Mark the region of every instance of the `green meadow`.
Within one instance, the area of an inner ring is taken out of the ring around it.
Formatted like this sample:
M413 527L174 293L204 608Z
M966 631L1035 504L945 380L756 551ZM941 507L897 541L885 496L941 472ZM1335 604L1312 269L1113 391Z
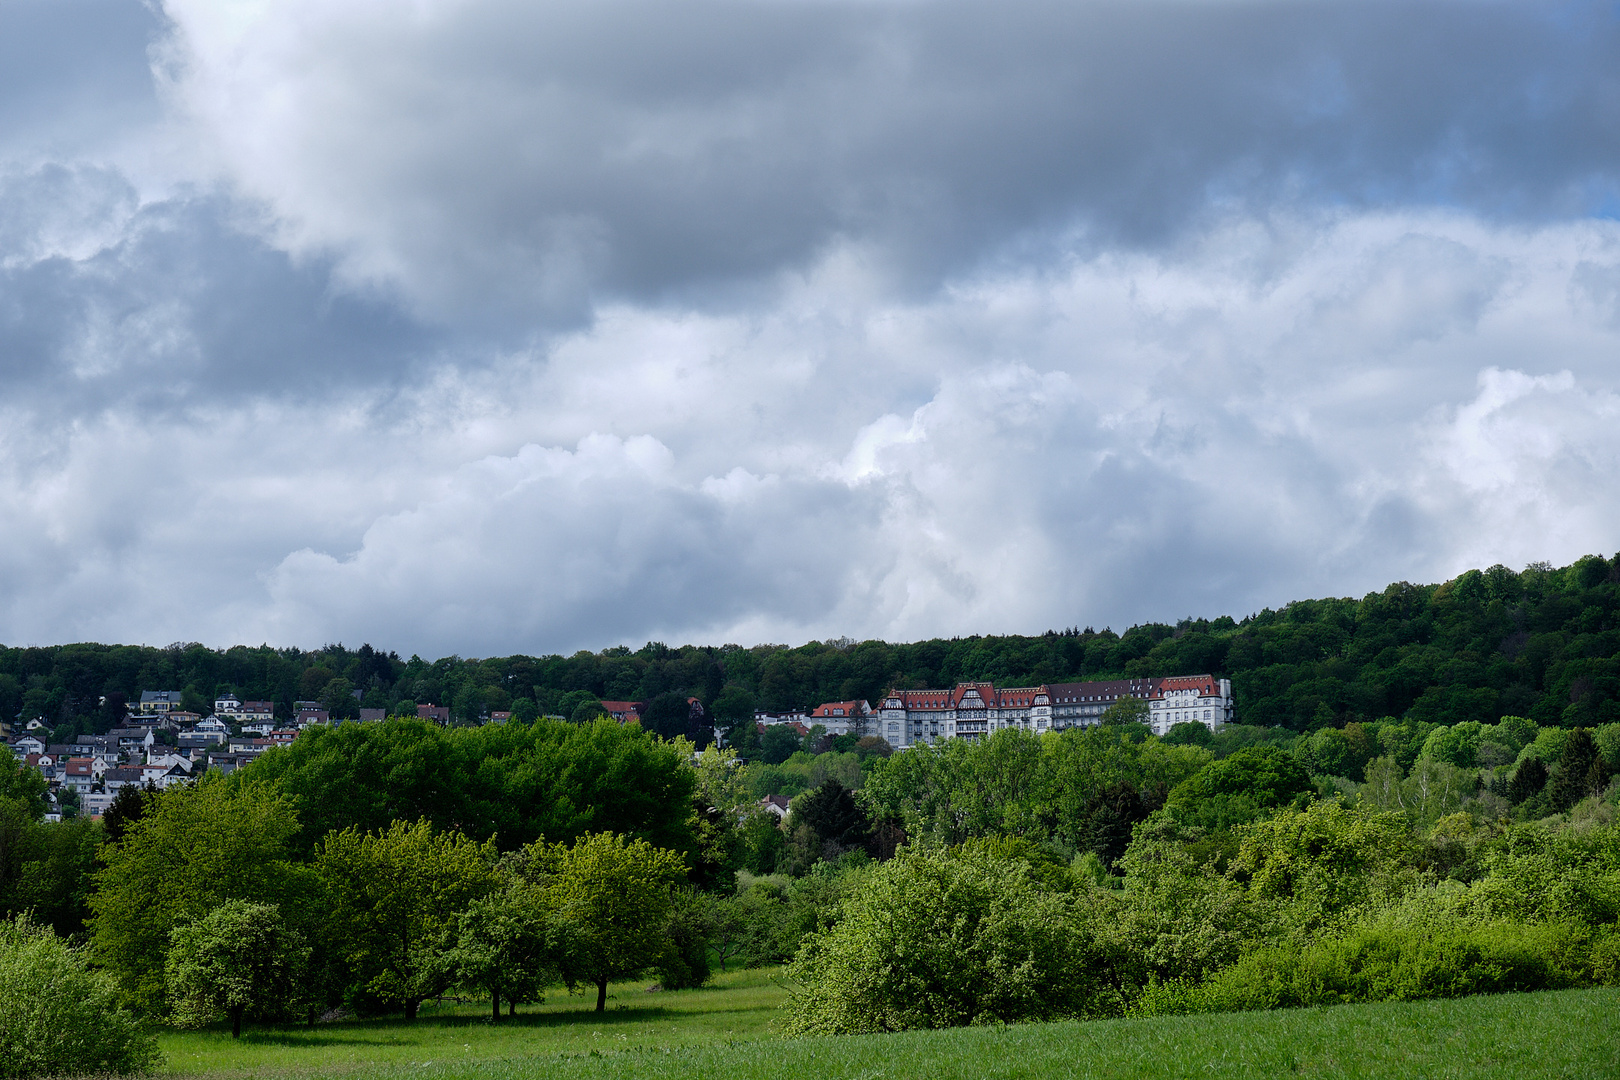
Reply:
M621 1078L729 1080L916 1077L938 1080L997 1078L1331 1077L1528 1078L1620 1076L1620 990L1610 988L1282 1011L1029 1025L866 1036L787 1039L775 1034L772 1021L786 990L774 968L722 974L709 989L647 994L644 982L614 986L607 1013L595 1014L588 1000L561 994L495 1026L475 1005L424 1009L418 1021L377 1020L246 1031L239 1042L220 1030L163 1035L168 1075L194 1077L466 1077L472 1080Z

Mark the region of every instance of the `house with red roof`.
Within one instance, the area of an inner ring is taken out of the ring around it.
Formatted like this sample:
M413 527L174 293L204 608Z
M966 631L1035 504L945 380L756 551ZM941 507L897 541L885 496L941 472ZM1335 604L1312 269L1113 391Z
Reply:
M862 733L867 719L871 716L871 705L864 700L823 703L811 711L805 722L811 726L822 725L828 734L836 736L852 733Z

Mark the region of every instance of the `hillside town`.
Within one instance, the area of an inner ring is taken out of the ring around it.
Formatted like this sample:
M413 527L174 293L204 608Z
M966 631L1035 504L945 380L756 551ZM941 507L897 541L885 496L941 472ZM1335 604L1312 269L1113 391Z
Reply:
M42 773L49 784L52 820L70 811L98 817L126 786L163 790L213 769L227 775L269 750L292 742L307 727L332 724L330 713L315 701L293 701L289 719L278 722L275 701L245 700L230 692L215 699L209 716L183 709L179 690L146 690L120 724L103 734L79 735L64 743L47 742L51 730L37 718L21 725L22 733L5 739L13 756ZM895 689L884 695L877 709L865 700L827 702L810 709L786 712L755 711L756 732L785 724L800 737L831 736L879 737L894 751L954 738L978 740L1004 728L1038 733L1100 724L1106 711L1120 701L1141 701L1139 718L1158 736L1182 722L1200 722L1214 732L1233 719L1231 681L1197 675L998 688L986 681L959 682L951 689ZM603 700L600 713L621 723L639 722L647 702ZM449 707L418 703L416 717L444 727L452 723ZM694 723L703 723L708 741L716 737L701 700L688 699ZM386 710L361 708L358 723L386 720ZM493 711L480 718L485 723L507 723L511 712Z

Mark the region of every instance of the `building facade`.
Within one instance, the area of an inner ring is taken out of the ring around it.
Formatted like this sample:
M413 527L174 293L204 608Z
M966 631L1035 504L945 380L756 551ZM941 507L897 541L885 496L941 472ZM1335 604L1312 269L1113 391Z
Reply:
M963 682L948 690L892 690L867 722L868 733L882 737L897 749L953 738L981 739L998 730L1010 728L1037 733L1099 724L1106 709L1125 698L1141 699L1148 707L1148 723L1155 735L1165 735L1175 723L1197 721L1214 730L1233 720L1230 681L1199 675L1105 681L1043 684L1035 687L998 688L989 682Z

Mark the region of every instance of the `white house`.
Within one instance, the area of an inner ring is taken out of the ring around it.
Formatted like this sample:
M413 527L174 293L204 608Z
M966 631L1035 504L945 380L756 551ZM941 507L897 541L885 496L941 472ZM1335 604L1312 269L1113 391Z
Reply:
M1230 682L1205 675L1172 677L1047 684L1032 687L998 688L988 682L962 682L952 689L896 690L885 696L868 726L897 749L952 738L982 739L995 731L1010 728L1037 733L1097 725L1110 706L1124 699L1137 699L1148 705L1149 723L1156 734L1164 734L1176 723L1197 719L1214 730L1233 719Z

